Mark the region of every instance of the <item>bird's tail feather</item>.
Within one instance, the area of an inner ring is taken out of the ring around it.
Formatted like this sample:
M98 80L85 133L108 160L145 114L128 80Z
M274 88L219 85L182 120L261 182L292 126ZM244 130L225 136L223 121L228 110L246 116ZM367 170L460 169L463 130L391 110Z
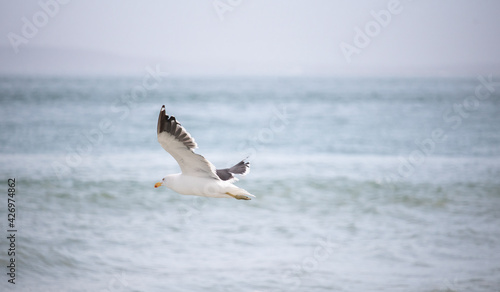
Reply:
M234 195L244 195L252 197L256 198L254 197L256 196L250 193L244 189L237 187L235 187L230 189L229 188L228 192Z

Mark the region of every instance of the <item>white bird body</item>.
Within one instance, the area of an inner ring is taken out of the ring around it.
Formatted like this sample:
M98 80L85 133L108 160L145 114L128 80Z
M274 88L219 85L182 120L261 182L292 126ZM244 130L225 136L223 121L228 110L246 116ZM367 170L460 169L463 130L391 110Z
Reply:
M217 180L210 178L199 177L183 175L181 172L177 174L171 174L164 177L163 185L182 195L193 195L209 197L224 198L231 198L231 196L226 194L228 192L234 195L240 195L253 196L243 189L240 188L227 181Z
M249 162L241 161L232 167L224 169L216 169L214 165L200 155L195 153L194 150L197 146L196 142L186 130L176 121L175 117L166 115L165 106L162 106L158 121L157 133L159 142L164 149L173 156L180 166L182 173L166 175L161 182L155 184L155 188L163 185L171 189L180 194L222 198L234 198L242 200L250 200L250 197L256 197L245 190L232 184L238 180L232 174L246 175L249 171Z

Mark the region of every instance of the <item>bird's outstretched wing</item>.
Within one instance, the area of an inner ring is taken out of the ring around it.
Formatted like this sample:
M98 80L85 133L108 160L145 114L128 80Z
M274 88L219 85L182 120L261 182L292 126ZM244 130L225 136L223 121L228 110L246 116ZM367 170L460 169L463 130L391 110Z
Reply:
M216 173L219 178L224 181L228 181L233 182L238 180L234 175L234 174L238 174L244 176L249 173L250 169L250 163L244 160L241 161L235 165L229 168L223 169L218 169L217 168Z
M160 111L158 120L157 131L158 141L165 150L172 155L179 165L183 174L185 175L211 178L219 180L214 165L207 160L201 155L194 153L194 149L198 147L193 137L182 127L180 123L176 121L175 117L166 115L165 106L163 105Z

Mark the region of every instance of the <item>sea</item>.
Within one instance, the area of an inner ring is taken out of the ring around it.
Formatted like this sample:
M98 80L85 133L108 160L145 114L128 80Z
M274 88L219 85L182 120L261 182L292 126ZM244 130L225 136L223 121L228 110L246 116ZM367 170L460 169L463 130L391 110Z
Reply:
M0 291L205 291L216 292L357 291L420 291L427 292L500 291L500 83L496 76L446 77L216 77L148 76L146 71L143 77L106 77L0 76ZM257 196L250 201L180 195L164 187L153 188L167 174L181 172L174 159L160 147L156 135L157 118L162 105L189 131L200 147L195 150L221 169L246 159L251 163L251 172L234 184Z

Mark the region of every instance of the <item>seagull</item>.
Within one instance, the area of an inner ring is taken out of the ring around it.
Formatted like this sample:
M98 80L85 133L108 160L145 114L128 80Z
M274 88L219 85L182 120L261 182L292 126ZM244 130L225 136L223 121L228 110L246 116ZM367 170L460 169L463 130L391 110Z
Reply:
M234 198L240 200L250 200L250 197L256 197L245 190L234 185L233 183L238 180L234 175L246 175L249 171L250 163L244 160L229 168L221 169L216 169L215 166L201 155L194 152L197 147L195 140L181 125L174 116L170 116L166 114L165 105L160 110L157 127L157 135L160 145L177 161L182 173L166 175L161 182L156 183L154 187L166 186L179 194L221 198Z

